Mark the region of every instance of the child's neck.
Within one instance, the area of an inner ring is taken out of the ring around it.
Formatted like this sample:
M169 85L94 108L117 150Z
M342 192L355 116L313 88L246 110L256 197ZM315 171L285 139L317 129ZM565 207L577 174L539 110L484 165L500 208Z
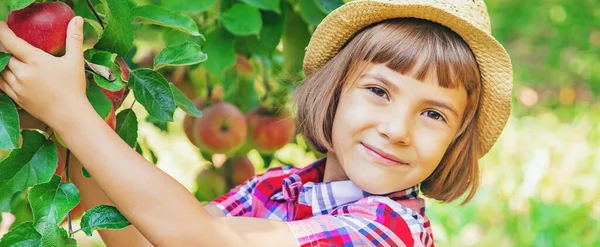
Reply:
M323 182L327 182L340 181L349 180L338 159L335 153L330 151L327 154L325 169L324 174Z

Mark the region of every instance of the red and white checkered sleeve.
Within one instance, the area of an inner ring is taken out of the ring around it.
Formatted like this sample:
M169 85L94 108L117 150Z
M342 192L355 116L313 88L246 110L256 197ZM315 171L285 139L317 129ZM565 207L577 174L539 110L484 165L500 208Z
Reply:
M215 205L224 212L226 216L250 216L252 207L253 195L256 186L261 179L262 175L257 175L232 189L228 192L218 197L209 203Z
M301 247L316 246L425 246L429 247L434 245L432 237L425 229L422 218L415 217L416 212L398 205L393 206L370 199L362 199L355 203L343 206L326 215L320 215L297 221L287 222Z

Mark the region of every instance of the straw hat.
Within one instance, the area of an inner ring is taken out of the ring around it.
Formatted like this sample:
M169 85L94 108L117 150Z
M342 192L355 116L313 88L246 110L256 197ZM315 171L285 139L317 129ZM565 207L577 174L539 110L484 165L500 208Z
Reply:
M490 22L486 7L482 0L356 0L347 3L336 9L324 18L315 30L306 49L303 66L306 77L318 69L335 56L344 44L354 33L371 24L388 19L409 17L429 20L448 27L462 37L470 47L476 58L480 70L482 82L482 91L479 116L477 126L479 158L486 154L496 141L505 126L511 111L512 75L512 68L510 59L506 51L491 34Z

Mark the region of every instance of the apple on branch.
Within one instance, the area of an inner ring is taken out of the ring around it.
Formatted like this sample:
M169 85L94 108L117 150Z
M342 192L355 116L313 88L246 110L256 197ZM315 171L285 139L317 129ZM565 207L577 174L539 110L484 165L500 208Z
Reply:
M68 24L75 15L74 11L66 4L62 2L43 2L41 3L35 2L24 8L11 12L7 18L7 24L12 31L19 37L35 47L55 56L59 56L65 54L66 37Z

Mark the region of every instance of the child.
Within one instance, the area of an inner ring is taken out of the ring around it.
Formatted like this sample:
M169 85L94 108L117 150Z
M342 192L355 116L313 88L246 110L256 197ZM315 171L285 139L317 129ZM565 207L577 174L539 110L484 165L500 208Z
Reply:
M94 178L86 185L81 179L73 178L82 192L82 204L88 209L100 200L112 202L134 225L122 231L104 231L100 234L107 245L224 246L434 246L433 236L420 193L447 203L467 193L465 203L473 197L479 183L478 159L488 152L501 132L510 114L512 68L506 51L490 34L489 20L484 3L478 0L357 0L346 4L329 14L316 29L306 50L304 69L307 77L296 93L297 120L302 132L316 149L328 155L303 168L285 167L275 168L255 177L202 207L184 187L133 151L97 115L86 99L81 46L81 19L77 17L70 23L66 55L58 59L39 51L15 37L4 22L0 23L0 42L16 57L10 60L9 69L1 73L0 88L30 113L54 129L77 157L85 157L83 164ZM102 191L105 199L86 199L86 191Z

